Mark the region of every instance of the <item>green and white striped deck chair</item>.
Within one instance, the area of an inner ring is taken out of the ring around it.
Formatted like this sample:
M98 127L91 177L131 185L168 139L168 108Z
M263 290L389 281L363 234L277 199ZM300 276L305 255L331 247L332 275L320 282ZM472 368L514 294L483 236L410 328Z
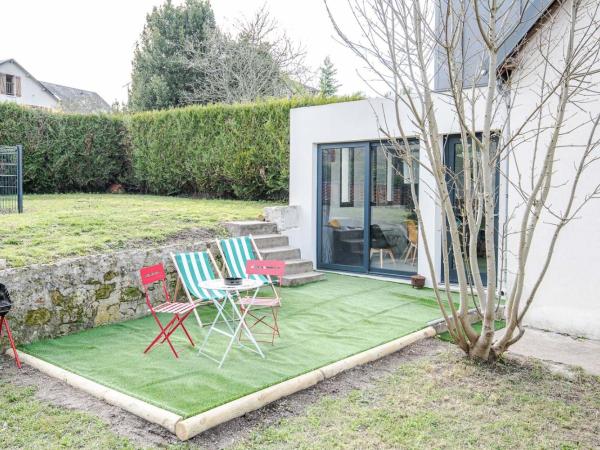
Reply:
M246 273L246 263L250 260L262 260L262 257L251 235L247 236L237 237L227 239L217 240L217 244L226 267L229 276L233 277L254 279L262 282L264 286L270 286L274 294L274 298L280 300L279 294L270 276L264 275L252 275L248 276Z
M221 274L210 251L208 250L201 252L191 252L187 253L171 254L174 265L178 274L178 278L174 297L176 301L180 287L184 287L183 288L189 301L194 304L204 304L209 305L226 298L226 293L223 291L206 289L199 286L199 282L222 278ZM202 322L195 308L194 310L195 316L201 328Z

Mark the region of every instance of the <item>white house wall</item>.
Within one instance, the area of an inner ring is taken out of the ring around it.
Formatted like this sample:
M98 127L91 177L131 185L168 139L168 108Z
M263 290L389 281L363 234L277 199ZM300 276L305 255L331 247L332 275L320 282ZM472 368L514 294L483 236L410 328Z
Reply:
M290 116L290 193L289 204L299 206L298 228L285 231L293 245L301 249L303 257L316 263L317 229L317 148L319 144L376 141L385 138L379 130L383 128L389 130L390 134L398 136L393 102L383 99L370 99L358 101L292 109ZM435 201L435 197L428 189L434 185L433 177L426 171L420 170L419 192L423 221L419 225L419 233L427 233L429 243L436 262L436 271L439 275L441 253L441 224L439 211ZM442 134L458 134L456 116L440 95L436 100L439 127ZM428 285L431 285L432 279L425 255L423 239L419 239L418 272L426 276ZM406 113L401 113L404 132L410 136L419 137ZM424 151L419 156L426 163Z
M535 327L600 339L600 201L594 200L578 213L578 218L567 225L559 239L547 273L525 318L527 323ZM588 118L600 115L600 97L596 95L586 97L585 102L569 109L566 116L568 120L564 130L573 129L572 133L561 135L555 165L554 187L547 203L555 212L565 211L569 196L569 188L574 176L576 164L587 141L591 128ZM526 120L532 105L536 105L539 88L539 73L531 67L543 67L543 60L536 56L537 41L533 39L523 50L521 56L525 62L522 69L513 74L513 81L519 93L519 100L511 115L511 127L515 129ZM544 213L540 220L542 224L534 242L527 268L526 293L531 292L536 276L543 267L554 228L546 224L556 222L556 218ZM568 1L555 17L552 35L561 38L549 58L554 66L561 67L566 43L564 36L568 35L567 12L571 5ZM532 141L519 146L515 151L509 170L514 181L518 172L527 173L531 170L534 152ZM584 175L576 199L577 203L594 190L600 181L600 162L596 162ZM515 214L509 223L511 231L518 230L522 209L522 202L517 192L513 190L509 197L509 209ZM518 247L518 241L514 235L509 235L509 283L515 271L510 270L516 263L514 256ZM547 127L553 122L550 114L556 115L558 99L554 98L547 110L542 125ZM548 142L552 128L542 133L541 142ZM600 86L600 73L593 75L592 86ZM600 34L596 33L595 43L600 39ZM595 139L600 139L600 133L596 133ZM535 167L539 168L540 156ZM596 155L600 155L600 149L596 149ZM581 23L580 28L585 28L585 24Z
M300 248L304 257L316 263L317 229L317 144L374 141L384 138L378 129L387 123L392 134L399 135L395 127L393 103L379 98L359 101L293 109L290 115L290 204L298 206L298 227L286 231L292 244ZM580 213L579 218L568 225L558 243L547 274L526 318L526 323L535 327L600 339L600 201L592 201ZM440 214L434 198L426 189L426 185L434 185L427 171L420 171L419 195L424 219L419 225L419 233L426 233L436 262L436 270L439 275L441 243ZM577 128L575 133L561 137L561 149L556 162L556 184L572 179L573 164L587 137L589 126ZM509 231L515 231L523 201L514 190L507 192L507 185L500 180L499 225L502 230L505 217L510 216ZM511 126L525 119L525 109L536 104L535 71L513 74L515 78L522 77L531 88L529 92L524 91L511 115ZM552 229L542 224L532 249L527 273L535 274L543 265ZM501 172L509 174L514 183L518 174L517 164L521 174L526 174L532 160L531 146L523 145L512 160L502 162ZM456 117L451 108L439 97L437 111L441 135L458 133ZM516 262L514 256L518 242L510 233L506 245L506 265L501 286L507 291L511 286ZM570 127L581 123L592 114L600 114L600 96L588 100L583 110L571 109ZM593 190L599 182L600 163L583 177L578 199ZM419 238L418 272L426 276L428 285L433 281L426 262L422 238ZM568 198L565 186L555 188L549 202L559 210ZM406 116L402 120L407 135L416 135L410 121ZM533 281L531 277L526 284L526 289L531 290ZM554 57L559 58L563 49L557 48ZM596 74L596 86L600 86L600 74ZM532 59L533 67L540 64ZM501 250L505 244L500 237Z
M46 90L43 89L38 82L33 79L17 65L11 62L6 62L0 66L0 73L18 76L21 78L21 97L0 94L0 102L10 102L22 105L28 105L46 108L54 110L58 108L58 102L56 98Z

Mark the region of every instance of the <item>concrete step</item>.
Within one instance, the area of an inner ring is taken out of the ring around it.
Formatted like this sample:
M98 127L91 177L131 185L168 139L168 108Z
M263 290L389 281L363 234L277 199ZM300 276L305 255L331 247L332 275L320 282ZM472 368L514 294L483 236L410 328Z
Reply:
M285 271L286 275L294 275L313 271L313 266L312 261L299 259L286 260L286 267Z
M240 236L252 235L260 252L263 259L269 259L282 260L286 262L286 274L282 279L282 286L298 286L325 279L324 274L314 271L312 262L307 260L302 260L300 250L290 246L288 237L278 233L277 226L274 222L254 221L232 221L223 224L230 235L235 237Z
M311 271L312 272L299 273L301 274L285 275L282 279L282 286L299 286L310 283L323 280L325 279L325 275L322 273Z
M257 221L234 221L222 223L231 236L243 236L251 234L254 236L270 234L273 234L277 233L277 225L271 222Z
M273 247L269 248L261 249L261 254L263 259L282 260L289 260L300 259L301 254L299 249L287 246L283 246L279 247Z
M264 235L257 235L253 237L258 248L260 249L289 246L289 240L287 236L279 234L266 234Z

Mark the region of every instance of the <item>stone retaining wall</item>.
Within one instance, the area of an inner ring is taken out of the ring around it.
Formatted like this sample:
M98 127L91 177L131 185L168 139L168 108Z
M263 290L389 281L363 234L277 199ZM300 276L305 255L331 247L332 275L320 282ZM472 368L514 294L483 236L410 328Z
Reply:
M175 279L174 269L168 254L184 251L201 250L207 249L208 240L194 243L180 243L151 249L122 251L117 253L96 255L67 259L52 264L34 265L22 268L0 270L0 282L6 285L11 295L13 307L9 315L11 327L18 343L28 343L39 339L50 338L105 324L123 321L147 315L147 310L139 279L139 269L144 266L164 262L173 291Z

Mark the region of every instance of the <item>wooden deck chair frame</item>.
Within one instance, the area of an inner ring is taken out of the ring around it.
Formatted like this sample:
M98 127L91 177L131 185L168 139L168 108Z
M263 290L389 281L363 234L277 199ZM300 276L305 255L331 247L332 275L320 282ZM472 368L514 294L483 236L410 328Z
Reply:
M208 255L211 264L216 276L219 278L223 278L222 274L211 251L208 249L200 252L184 252L177 254L172 253L170 254L172 261L177 273L177 279L174 297L175 301L177 300L181 287L183 289L189 302L195 305L204 306L204 305L208 306L214 304L208 299L204 299L198 298L196 301L186 286L182 281L182 275L180 272L179 266L176 260L176 256L180 254L200 253L200 254L204 253ZM194 309L194 314L200 327L203 327L201 319L196 309ZM222 293L223 297L218 299L225 301L226 297L226 293Z
M233 277L238 275L230 266L223 250L221 243L228 240L237 239L248 237L251 243L252 249L255 255L253 258L249 258L243 262L244 274L247 261L255 259L260 260L264 260L253 238L252 233L247 236L241 236L223 239L217 239L216 242L222 259L228 274ZM273 281L271 276L267 275L262 275L268 280L268 284L272 289L275 297L262 297L263 298L274 298L281 303L281 298L280 294ZM257 296L257 300L258 299L262 298Z

